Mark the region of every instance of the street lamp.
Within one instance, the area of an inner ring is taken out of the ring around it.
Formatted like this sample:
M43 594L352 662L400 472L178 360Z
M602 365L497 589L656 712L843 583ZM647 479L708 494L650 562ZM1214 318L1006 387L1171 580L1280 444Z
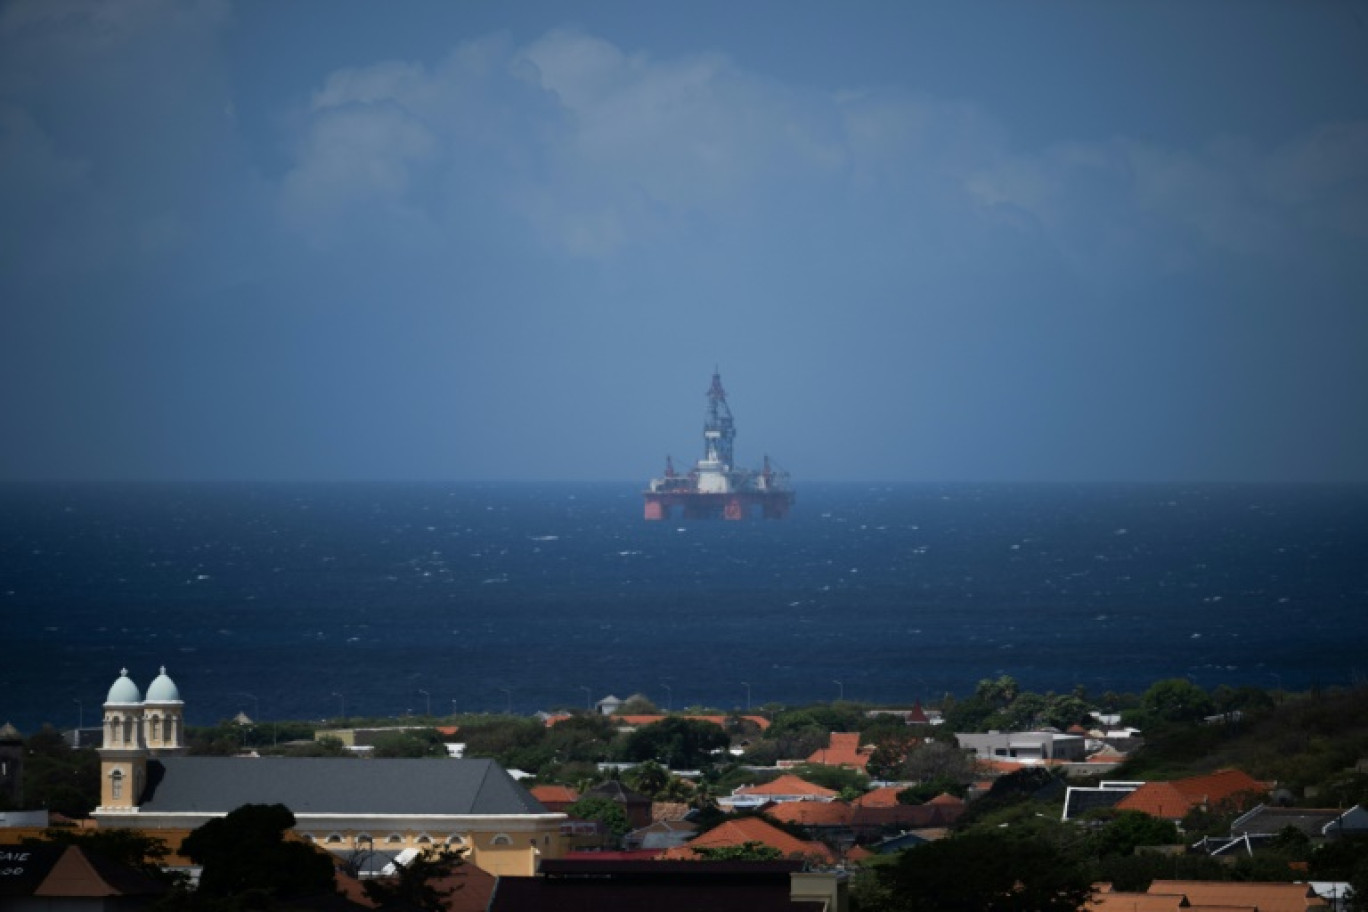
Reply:
M511 701L511 689L505 688L499 688L506 696L506 714L510 715L512 714Z
M73 697L73 701L78 705L78 724L74 736L74 747L79 749L81 745L81 731L83 727L83 702L79 699Z
M746 690L746 696L745 707L747 712L749 712L751 707L751 685L747 682L742 681L741 684Z
M452 713L451 713L453 718L457 715L457 699L452 697L451 701Z
M667 690L667 713L672 711L672 686L662 680L661 685Z
M832 682L837 685L838 689L838 701L844 701L843 683L837 679Z
M588 711L592 710L592 704L591 689L587 686L583 686L579 687L586 693L586 710Z
M346 717L345 702L345 698L341 692L334 692L331 694L339 699L340 711L340 718L345 719Z
M426 713L427 717L431 718L431 694L426 690L420 688L417 692L425 696L426 706Z

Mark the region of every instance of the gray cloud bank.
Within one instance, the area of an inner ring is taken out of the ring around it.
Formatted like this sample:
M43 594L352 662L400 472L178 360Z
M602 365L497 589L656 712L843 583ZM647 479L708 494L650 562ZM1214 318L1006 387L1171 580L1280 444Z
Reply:
M742 426L741 451L755 461L764 447L809 478L1364 480L1367 462L1368 120L1351 118L1293 129L1275 140L1204 134L1186 145L1122 135L1059 139L1026 149L987 102L935 96L911 84L801 85L770 76L714 49L658 56L576 28L550 27L528 42L501 33L457 39L440 59L369 59L316 73L306 90L273 95L228 48L239 18L226 3L181 4L14 3L0 12L0 290L6 302L0 416L16 433L0 462L3 477L430 477L633 478L654 471L666 451L691 459L707 371L721 364Z

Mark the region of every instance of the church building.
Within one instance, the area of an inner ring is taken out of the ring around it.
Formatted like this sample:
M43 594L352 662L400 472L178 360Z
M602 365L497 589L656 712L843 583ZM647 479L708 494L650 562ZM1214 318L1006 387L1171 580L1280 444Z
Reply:
M471 863L494 875L531 876L543 858L562 858L566 845L561 830L567 815L549 812L495 762L487 759L381 759L359 758L202 757L186 756L183 700L164 667L143 695L124 670L111 687L104 706L100 804L93 815L100 827L182 834L245 804L283 804L295 814L297 835L347 858L373 852L396 853L435 847L459 849Z

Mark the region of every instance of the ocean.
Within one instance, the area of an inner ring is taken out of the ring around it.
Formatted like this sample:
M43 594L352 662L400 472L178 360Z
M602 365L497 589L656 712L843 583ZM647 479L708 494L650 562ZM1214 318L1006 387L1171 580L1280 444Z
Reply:
M729 710L845 699L903 706L971 692L980 679L1011 674L1025 690L1142 691L1156 679L1185 676L1205 688L1223 684L1295 689L1358 683L1368 667L1368 486L807 484L784 521L643 521L639 487L632 484L282 484L0 486L0 718L24 730L97 724L107 689L124 667L143 690L163 665L179 686L191 724L209 724L242 711L261 719L550 710L643 693L665 709L702 705Z

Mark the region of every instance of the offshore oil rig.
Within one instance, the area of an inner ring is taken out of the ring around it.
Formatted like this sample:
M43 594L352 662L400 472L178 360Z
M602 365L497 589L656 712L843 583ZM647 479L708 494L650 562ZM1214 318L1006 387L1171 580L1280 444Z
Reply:
M780 519L786 516L795 498L787 473L773 469L767 455L760 471L735 468L733 457L734 423L719 375L715 370L707 397L707 415L704 427L704 456L686 475L676 472L671 458L667 456L665 475L651 480L644 494L644 518L657 521L668 519L677 506L685 519L712 519L741 520L756 512L767 519Z

